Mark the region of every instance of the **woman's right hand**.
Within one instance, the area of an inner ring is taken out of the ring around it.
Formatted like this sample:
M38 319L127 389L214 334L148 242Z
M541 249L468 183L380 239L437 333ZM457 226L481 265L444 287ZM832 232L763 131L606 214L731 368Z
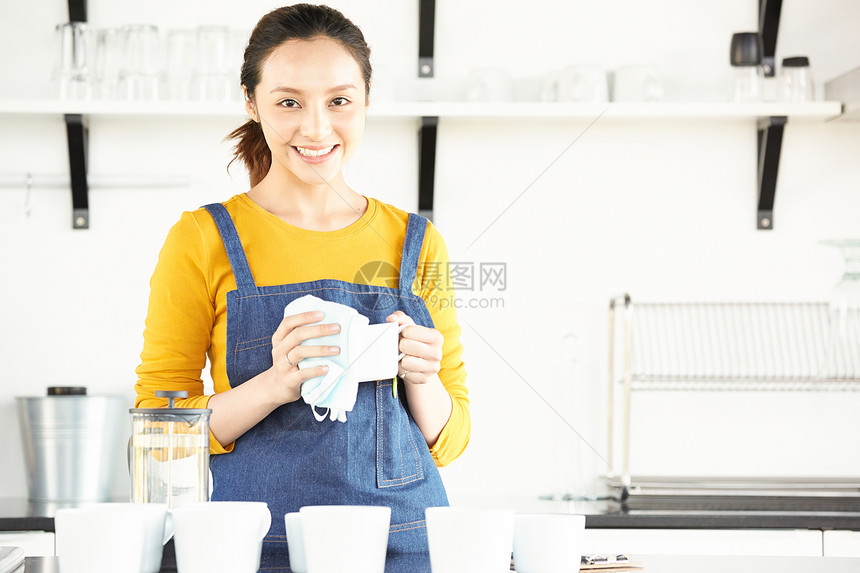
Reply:
M323 318L324 314L318 311L310 311L285 317L282 321L272 337L272 346L273 370L278 386L276 390L283 399L282 403L294 402L301 397L301 385L306 380L327 374L328 367L324 365L301 369L297 365L303 358L332 356L340 353L339 346L319 346L301 345L302 341L334 334L340 331L340 324L315 324Z

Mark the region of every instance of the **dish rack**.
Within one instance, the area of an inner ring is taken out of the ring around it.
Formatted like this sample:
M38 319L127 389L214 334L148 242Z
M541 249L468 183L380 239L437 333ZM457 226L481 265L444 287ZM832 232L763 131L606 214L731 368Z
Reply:
M828 303L639 303L634 306L629 293L611 299L609 308L608 401L608 471L602 480L617 493L613 497L626 504L632 494L659 497L693 495L700 500L710 496L730 495L736 498L745 496L770 497L833 495L856 497L860 504L860 480L795 480L755 478L687 478L641 477L634 480L630 475L630 404L632 391L860 391L860 322L856 314L836 320L831 318ZM616 456L614 452L617 410L620 410L621 465L620 474L614 466ZM621 377L616 379L616 361L621 365ZM621 396L616 399L615 390L620 384ZM704 505L718 510L720 503ZM618 331L616 325L623 321L623 328Z

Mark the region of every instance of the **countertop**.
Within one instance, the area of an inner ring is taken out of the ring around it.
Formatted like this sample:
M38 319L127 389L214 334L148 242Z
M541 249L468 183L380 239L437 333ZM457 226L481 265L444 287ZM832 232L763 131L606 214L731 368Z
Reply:
M644 569L632 569L646 573L755 573L768 572L791 573L856 573L860 567L860 558L814 557L760 557L738 556L684 556L652 555L638 556L632 555L631 560L642 564ZM403 561L389 559L385 569L386 573L430 573L429 562L426 558L419 563L415 559ZM42 558L26 558L24 573L58 573L59 569L56 557L44 557ZM174 570L162 568L162 573L167 573Z
M696 510L625 510L608 501L580 501L548 500L529 497L470 496L466 497L452 497L451 502L455 505L479 507L503 507L515 509L518 513L569 513L586 515L586 527L595 529L612 528L670 529L675 528L710 529L755 529L760 528L860 530L860 512L822 511L718 511ZM0 531L54 531L53 517L58 505L35 504L19 498L0 498Z

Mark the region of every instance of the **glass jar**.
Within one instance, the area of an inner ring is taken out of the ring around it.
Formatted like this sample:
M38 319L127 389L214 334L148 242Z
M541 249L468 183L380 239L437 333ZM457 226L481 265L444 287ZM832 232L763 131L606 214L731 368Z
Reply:
M131 501L139 503L162 503L174 508L187 503L206 502L209 498L209 409L173 408L175 397L187 397L187 392L168 392L158 391L155 395L168 397L169 403L168 408L134 408L129 410L132 418L132 433L129 445L129 460L131 479Z
M808 57L802 56L785 58L782 63L782 72L780 80L780 100L790 102L806 102L814 100L814 85L811 74Z
M733 80L732 101L741 102L762 101L763 97L763 71L762 67L763 49L761 35L757 32L742 32L733 34L730 49L730 63L733 68Z

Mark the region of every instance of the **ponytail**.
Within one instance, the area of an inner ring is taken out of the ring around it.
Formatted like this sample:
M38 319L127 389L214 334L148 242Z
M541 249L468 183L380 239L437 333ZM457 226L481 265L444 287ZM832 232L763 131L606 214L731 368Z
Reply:
M251 188L255 186L267 175L271 165L271 152L266 141L260 124L252 120L248 121L228 134L224 140L235 140L233 151L233 158L228 165L228 171L233 162L237 160L245 164L249 174Z

